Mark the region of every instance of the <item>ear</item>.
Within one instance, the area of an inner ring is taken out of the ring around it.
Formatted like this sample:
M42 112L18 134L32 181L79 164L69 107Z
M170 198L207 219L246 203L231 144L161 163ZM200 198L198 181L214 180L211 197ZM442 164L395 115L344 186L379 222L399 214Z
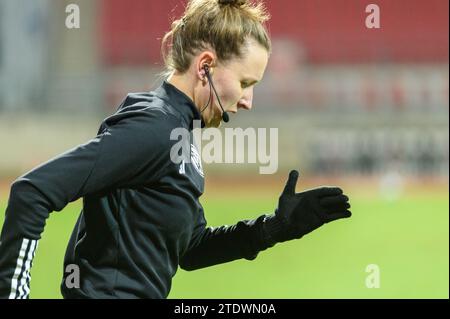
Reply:
M196 61L196 74L199 80L204 81L206 81L206 76L205 71L203 66L206 64L209 66L209 70L212 75L214 62L216 59L215 54L211 51L207 50L200 53Z

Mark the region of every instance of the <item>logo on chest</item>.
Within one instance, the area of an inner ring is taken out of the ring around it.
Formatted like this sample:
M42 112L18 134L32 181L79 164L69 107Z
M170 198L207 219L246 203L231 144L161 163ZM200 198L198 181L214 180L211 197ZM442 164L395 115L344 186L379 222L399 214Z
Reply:
M201 158L199 153L195 145L191 144L190 151L191 156L190 157L190 162L194 168L199 174L202 178L204 175L202 167ZM186 162L187 161L183 160L182 161L179 168L179 173L181 174L185 174L185 168Z
M191 144L191 162L194 167L199 174L203 177L204 177L204 175L202 167L201 158L197 149L195 146L196 145Z

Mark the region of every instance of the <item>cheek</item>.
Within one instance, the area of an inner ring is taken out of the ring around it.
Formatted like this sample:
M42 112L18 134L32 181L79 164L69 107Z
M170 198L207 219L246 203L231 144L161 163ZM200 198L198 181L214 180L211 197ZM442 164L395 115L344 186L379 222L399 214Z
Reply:
M238 101L241 97L241 93L240 82L236 85L231 84L231 81L225 81L223 85L222 98L223 102L222 103L227 105L228 106L231 104L237 103Z

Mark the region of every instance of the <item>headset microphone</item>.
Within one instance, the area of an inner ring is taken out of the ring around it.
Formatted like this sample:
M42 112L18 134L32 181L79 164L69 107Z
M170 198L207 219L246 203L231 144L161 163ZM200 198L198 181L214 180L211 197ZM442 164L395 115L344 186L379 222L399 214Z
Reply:
M229 117L227 113L224 109L222 105L217 92L213 83L209 70L209 66L206 64L204 64L203 67L205 74L208 79L210 86L210 90L212 88L216 96L216 97L221 109L222 109L222 119L226 124L229 120ZM210 101L208 101L208 103L206 107L204 109L208 106ZM210 96L211 98L211 93Z

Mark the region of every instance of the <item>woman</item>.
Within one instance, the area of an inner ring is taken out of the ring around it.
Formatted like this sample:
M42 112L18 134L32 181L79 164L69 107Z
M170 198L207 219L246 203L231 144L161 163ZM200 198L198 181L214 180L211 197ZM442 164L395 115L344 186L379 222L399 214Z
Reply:
M242 258L252 260L261 251L287 240L301 237L327 222L350 216L348 199L338 187L324 187L295 194L298 172L291 172L274 214L263 215L253 220L240 221L236 225L213 228L207 226L199 198L203 192L204 180L201 168L188 161L180 164L171 160L171 148L176 142L169 137L175 128L192 129L193 120L202 120L203 126L216 127L229 118L226 112L236 113L238 109L251 110L254 84L262 80L270 51L270 41L263 23L268 19L263 6L242 0L191 0L188 5L183 17L173 23L172 29L164 38L163 47L167 47L166 62L170 73L166 81L153 92L128 95L115 114L104 120L95 138L45 163L17 179L12 185L0 242L0 296L8 298L27 298L29 293L30 269L46 219L51 211L60 211L70 202L83 196L83 208L69 242L65 258L65 265L76 265L80 271L79 287L68 286L64 277L60 290L65 298L166 298L170 290L171 280L179 266L189 271ZM192 153L197 152L194 145L188 145Z

